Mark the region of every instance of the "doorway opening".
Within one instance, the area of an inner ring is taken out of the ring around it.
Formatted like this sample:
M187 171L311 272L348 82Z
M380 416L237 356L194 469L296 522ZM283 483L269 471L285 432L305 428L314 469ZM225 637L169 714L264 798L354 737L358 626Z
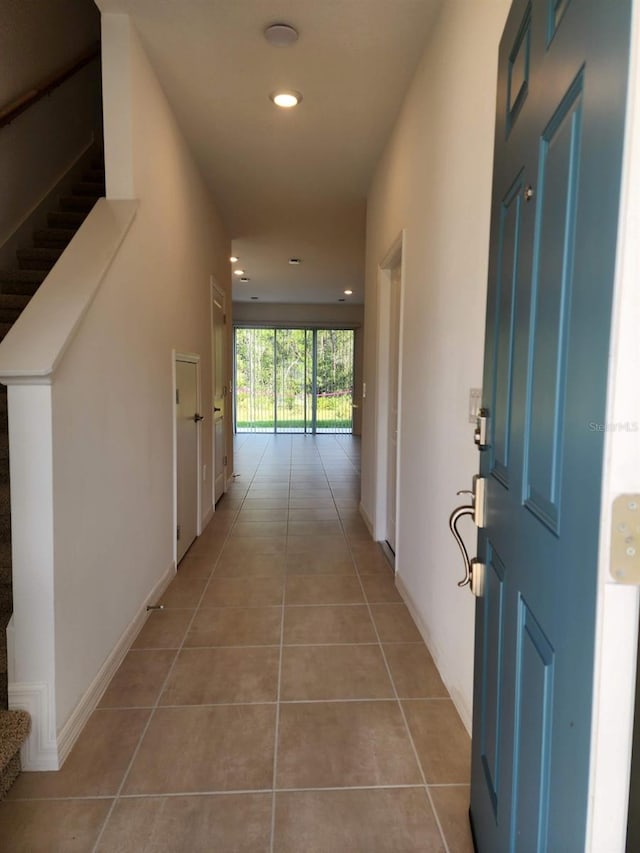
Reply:
M180 562L188 549L200 532L200 480L198 473L200 466L200 423L204 417L200 414L200 396L199 355L175 353L174 358L175 436L175 518L176 565Z
M380 378L377 416L379 425L377 455L378 484L377 488L375 538L384 543L395 557L396 549L398 509L397 503L399 471L398 466L400 418L401 338L403 259L404 231L398 237L380 264L378 274L379 298L379 330L378 373Z
M338 433L350 434L353 430L354 329L269 328L236 327L234 338L234 427L236 433L303 433L307 434Z

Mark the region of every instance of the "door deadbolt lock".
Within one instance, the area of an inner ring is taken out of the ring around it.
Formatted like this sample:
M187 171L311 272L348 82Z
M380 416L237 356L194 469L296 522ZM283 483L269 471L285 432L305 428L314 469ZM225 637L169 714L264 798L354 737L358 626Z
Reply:
M479 411L476 422L476 427L474 431L474 441L480 451L486 450L489 446L489 410L485 408L481 408Z

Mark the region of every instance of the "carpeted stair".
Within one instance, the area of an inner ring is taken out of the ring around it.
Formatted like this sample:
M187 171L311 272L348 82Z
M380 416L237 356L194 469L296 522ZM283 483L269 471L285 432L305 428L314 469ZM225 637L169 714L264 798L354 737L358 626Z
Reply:
M105 194L104 165L99 161L94 161L79 183L74 184L71 194L59 199L59 210L52 211L47 218L48 227L34 231L32 247L18 250L15 270L0 271L0 341L4 338L77 231L98 199ZM6 793L20 771L20 747L28 735L30 725L28 713L8 710L7 656L6 629L13 610L12 595L9 462L7 410L7 388L0 384L0 800Z

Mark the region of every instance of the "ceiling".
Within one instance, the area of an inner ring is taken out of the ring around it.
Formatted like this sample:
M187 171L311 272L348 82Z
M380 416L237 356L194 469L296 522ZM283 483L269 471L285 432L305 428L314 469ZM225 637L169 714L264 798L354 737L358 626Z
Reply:
M256 296L262 301L324 303L340 300L363 302L366 195L374 169L391 131L441 0L96 0L102 12L128 13L134 20L146 50L212 192L233 241L233 249L250 282L234 282L233 299L243 301ZM273 47L264 39L263 30L272 23L288 23L299 31L299 41L288 47ZM276 108L268 95L282 86L303 93L302 104L290 111ZM299 267L288 264L290 256L303 259ZM353 289L353 296L343 297L345 289Z

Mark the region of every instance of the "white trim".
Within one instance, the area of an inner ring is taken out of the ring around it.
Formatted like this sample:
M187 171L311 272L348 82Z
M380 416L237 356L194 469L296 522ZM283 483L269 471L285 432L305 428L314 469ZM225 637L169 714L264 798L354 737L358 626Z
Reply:
M402 229L378 265L377 276L378 325L377 336L378 341L376 371L377 379L375 429L375 462L374 481L375 497L373 527L373 538L378 541L387 539L387 519L389 422L389 370L391 329L390 325L391 309L391 269L400 263L400 300L398 322L398 349L397 370L398 419L396 453L396 559L398 554L400 521L398 506L401 485L400 474L402 409L403 321L405 290L406 229Z
M16 710L25 710L30 714L33 726L32 731L21 750L22 769L30 771L55 771L61 768L114 675L148 617L147 605L156 603L176 575L175 561L169 567L153 588L127 628L123 633L91 684L79 701L60 733L56 737L54 704L50 686L43 682L9 684L9 708Z
M373 535L373 524L361 500L359 506L359 512L372 538L376 538Z
M445 686L449 692L450 696L463 724L471 737L472 730L472 709L466 705L461 694L447 683L442 674L442 669L439 663L439 657L438 649L433 645L429 631L420 614L419 610L415 605L411 596L400 575L396 574L395 580L396 586L406 605L432 657Z
M214 515L214 507L210 506L204 516L202 520L202 532L204 530L212 519Z
M59 734L57 740L57 747L59 766L63 765L90 717L100 701L105 691L149 615L148 606L156 603L176 575L176 565L173 561L156 584L112 650L91 684L78 703Z
M221 304L226 327L226 314L227 308L225 291L221 290L214 275L210 275L210 326L211 348L211 402L212 416L211 439L212 456L211 463L211 499L214 513L216 501L215 486L217 477L216 464L215 419L215 379L216 363L214 321L214 306L215 294L219 299ZM223 383L228 392L224 396L224 411L223 415L224 439L223 459L227 460L223 465L223 495L227 492L234 477L228 473L228 417L233 418L233 412L229 412L230 407L229 400L231 399L230 386ZM227 358L228 342L226 334L223 342L224 362ZM226 363L224 363L223 380L227 378L228 372Z
M44 682L8 684L8 704L10 709L28 711L32 721L32 731L21 748L21 762L23 770L36 771L51 771L59 769L58 747L55 732L55 706L50 685Z
M63 253L0 345L0 380L5 384L51 384L52 377L76 334L129 230L135 217L138 205L137 201L99 199Z
M177 480L178 476L177 459L177 440L176 401L177 381L176 362L191 363L196 365L196 408L199 412L201 405L200 355L196 353L184 353L172 348L172 413L173 451L173 529L172 533L173 545L173 560L177 566L177 526L178 522L177 509ZM197 494L196 537L200 535L203 528L201 502L202 495L201 478L202 463L201 440L201 428L202 420L196 424L196 486Z

